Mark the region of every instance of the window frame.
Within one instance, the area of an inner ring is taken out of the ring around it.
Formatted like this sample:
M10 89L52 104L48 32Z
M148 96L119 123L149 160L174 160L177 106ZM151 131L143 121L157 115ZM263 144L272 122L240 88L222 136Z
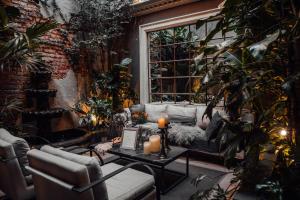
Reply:
M151 87L149 82L150 82L148 78L150 74L150 68L148 67L150 59L148 52L148 33L151 32L170 28L187 25L195 23L200 19L204 19L217 13L220 11L220 8L215 8L213 9L207 10L187 15L183 15L178 17L171 18L164 20L154 22L140 25L139 28L139 46L140 68L140 103L144 104L150 102L150 93Z

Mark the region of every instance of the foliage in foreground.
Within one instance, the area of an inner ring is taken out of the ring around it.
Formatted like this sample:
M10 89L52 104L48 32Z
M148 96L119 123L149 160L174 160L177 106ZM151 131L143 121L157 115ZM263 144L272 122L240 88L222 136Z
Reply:
M41 39L40 37L49 31L57 27L57 23L50 20L49 21L37 23L27 28L24 33L18 32L14 27L14 23L11 21L20 15L20 11L16 8L11 6L5 6L1 0L0 5L0 62L0 66L1 70L19 69L32 70L36 70L40 67L45 67L40 55L36 51L39 46Z
M204 79L202 89L215 89L214 97L207 107L206 114L211 117L212 109L220 100L225 99L225 107L231 120L226 122L228 131L234 135L228 143L229 147L225 153L225 163L228 167L232 167L237 153L244 150L246 158L235 169L236 181L240 180L249 187L262 182L263 178L269 177L258 174L260 167L260 155L266 150L263 145L271 143L274 147L274 151L277 156L274 174L283 188L289 188L281 184L289 184L285 172L294 165L294 146L293 135L283 136L279 135L280 131L287 130L289 125L288 110L289 106L288 102L293 82L298 79L299 74L289 74L289 48L292 41L300 36L300 8L299 1L289 0L260 0L256 1L250 0L226 0L221 11L216 15L207 20L218 20L216 26L201 43L201 47L195 60L195 66L199 72L203 72L206 66L209 70ZM211 46L207 43L218 33L225 34L233 31L236 36L218 45ZM254 124L242 119L245 110L255 115ZM204 24L206 20L199 20L197 24L198 29ZM278 192L276 197L280 199L282 193ZM299 183L291 187L294 188L299 187ZM268 187L260 187L260 190ZM208 57L212 59L204 59Z

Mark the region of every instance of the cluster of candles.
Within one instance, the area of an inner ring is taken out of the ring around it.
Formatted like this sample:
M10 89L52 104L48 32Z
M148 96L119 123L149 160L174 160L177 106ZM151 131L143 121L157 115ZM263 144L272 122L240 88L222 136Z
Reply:
M161 139L160 135L153 135L149 137L149 141L144 142L144 154L149 155L151 153L156 153L160 151L161 145ZM168 122L166 118L159 118L157 122L158 124L158 128L166 128L166 126L168 123Z

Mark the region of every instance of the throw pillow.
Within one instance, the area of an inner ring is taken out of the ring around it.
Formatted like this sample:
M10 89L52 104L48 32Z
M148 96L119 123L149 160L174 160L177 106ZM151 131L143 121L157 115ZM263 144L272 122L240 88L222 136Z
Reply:
M201 118L198 123L199 128L203 129L201 130L206 130L206 129L208 126L210 122L210 120L206 114L203 118L204 119Z
M157 121L161 116L163 112L166 112L167 105L159 105L149 104L145 104L145 111L147 114L147 121L156 123Z
M168 105L167 108L167 112L169 119L170 122L177 123L181 123L183 124L192 126L195 125L196 119L196 107L185 107L170 105Z
M206 130L206 135L208 140L215 138L217 136L218 132L221 127L223 123L222 117L220 116L219 112L216 112L213 116Z

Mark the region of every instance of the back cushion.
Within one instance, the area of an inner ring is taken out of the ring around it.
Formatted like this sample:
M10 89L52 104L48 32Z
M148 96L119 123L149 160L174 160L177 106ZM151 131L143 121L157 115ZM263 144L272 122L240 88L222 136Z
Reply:
M8 159L14 157L15 155L12 145L8 143L7 142L0 139L0 157L3 159Z
M182 123L190 125L195 125L196 119L196 107L185 107L170 105L168 105L167 108L167 112L170 122L178 123Z
M41 172L46 174L48 176L56 178L60 180L76 187L82 187L87 185L90 183L89 176L87 169L85 166L57 156L35 149L28 151L28 156L30 167ZM33 174L33 180L36 185L35 189L37 194L37 199L41 199L50 200L55 199L75 199L73 200L82 199L92 199L93 191L89 190L85 192L79 194L69 189L64 188L56 183L56 181L50 181L44 177L40 175Z
M166 112L167 106L168 105L157 105L149 104L145 104L145 112L147 113L148 117L147 116L147 121L152 122L157 122L157 121L161 116L163 112Z
M53 155L78 163L87 167L88 172L90 179L91 183L102 178L102 171L100 167L100 165L96 158L89 157L85 156L83 156L68 152L55 148L46 145L41 148L41 151L46 152ZM99 184L93 188L95 199L103 200L107 200L108 198L106 186L104 182L100 184Z
M12 135L6 130L2 128L0 130L0 139L1 139L8 143L12 145L15 152L15 154L18 158L18 160L24 176L27 176L31 174L25 169L25 166L28 166L27 152L31 149L30 148L27 142L23 139Z

